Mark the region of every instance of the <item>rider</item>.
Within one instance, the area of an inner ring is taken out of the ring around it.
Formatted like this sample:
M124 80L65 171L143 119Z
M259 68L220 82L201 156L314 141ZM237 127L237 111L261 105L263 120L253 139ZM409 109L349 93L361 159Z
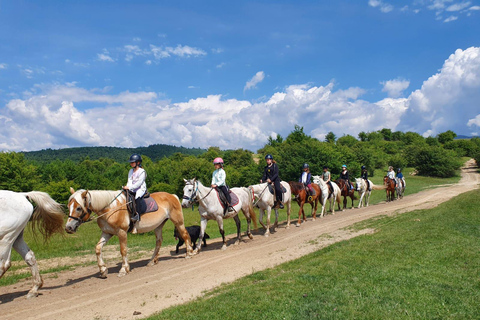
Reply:
M262 183L266 182L270 184L274 184L276 200L274 204L274 208L278 205L281 209L285 208L282 202L282 192L280 184L279 171L278 165L277 165L275 160L273 160L273 156L271 154L267 154L265 158L267 165L264 169L264 172L262 177L261 182Z
M365 181L367 186L367 190L370 190L370 183L368 179L368 171L365 165L362 165L361 170L361 179L362 177Z
M401 171L401 168L398 168L397 171L396 178L399 178L397 179L402 180L404 188L406 186L405 181L405 179Z
M228 211L232 211L233 209L230 204L231 204L231 199L228 188L226 185L226 174L224 169L223 168L224 162L222 158L218 157L216 158L215 158L213 162L215 169L212 175L212 178L211 187L219 189L224 194L227 201L228 209Z
M132 196L133 194L135 199L134 204L134 211L135 211L132 215L131 219L134 225L132 233L136 233L135 223L140 220L140 215L146 211L146 205L143 197L147 190L146 184L145 180L147 175L145 171L142 166L142 157L138 154L132 154L129 160L131 168L129 171L127 185L122 187L123 189L128 191Z
M309 193L309 201L313 200L312 199L313 191L311 184L311 175L309 167L310 166L306 163L304 163L302 167L303 170L300 179L299 177L299 182L301 182L304 184L305 188L308 192L306 193Z
M328 170L328 166L324 166L323 168L323 172L321 176L324 182L326 182L329 187L331 193L332 191L333 193L333 187L331 183L331 175L329 171Z
M392 166L389 166L388 170L387 175L388 178L394 181L394 184L396 187L395 174L394 170Z
M349 184L350 189L353 189L353 185L350 182L349 177L349 173L347 169L347 167L344 163L344 165L342 165L342 170L340 174L340 179L344 179L346 182L348 186Z

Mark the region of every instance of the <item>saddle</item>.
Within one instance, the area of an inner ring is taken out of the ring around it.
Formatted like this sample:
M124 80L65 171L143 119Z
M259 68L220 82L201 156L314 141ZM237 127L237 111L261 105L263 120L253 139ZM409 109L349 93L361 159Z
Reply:
M236 194L229 190L229 193L231 198L231 202L232 203L228 204L227 200L223 192L222 192L216 188L214 189L216 190L218 199L221 205L224 210L224 216L226 212L226 209L227 211L229 204L232 207L233 207L239 203L239 199Z
M330 196L331 198L334 192L333 187L331 183L331 181L330 181L328 183L327 181L328 195L327 199L328 198L329 200Z
M272 184L268 184L268 189L271 194L274 195L274 185ZM281 186L282 194L286 192L286 190L284 186L283 185L279 185Z
M158 210L158 205L154 199L150 197L150 192L149 194L148 190L142 198L142 201L140 203L140 207L136 209L135 194L131 193L126 190L122 191L125 193L127 202L127 209L130 215L131 216L132 216L137 212L140 216L144 214L144 213L153 212Z

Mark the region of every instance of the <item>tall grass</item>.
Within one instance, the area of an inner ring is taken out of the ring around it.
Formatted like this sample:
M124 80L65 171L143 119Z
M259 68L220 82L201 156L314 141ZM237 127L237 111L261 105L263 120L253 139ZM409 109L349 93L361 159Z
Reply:
M258 272L207 293L196 301L167 309L149 319L289 319L480 319L480 281L480 189L459 196L431 210L421 210L368 222L368 227L377 229L376 233L341 242L301 258L264 271Z
M80 226L76 234L61 236L55 235L47 245L40 241L31 234L30 228L25 229L25 240L35 254L38 260L60 257L71 257L87 255L91 255L91 264L96 264L95 251L95 246L102 234L96 222L89 222ZM439 185L458 182L459 177L446 179L415 176L408 175L414 169L406 169L404 173L407 180L406 195ZM149 251L143 257L150 257L155 245L155 237L154 232L143 234L129 235L128 240L129 255L131 259L140 258L132 254L140 251ZM0 286L10 284L29 276L29 272L14 275L12 271L25 268L25 263L15 263L0 281ZM193 212L191 208L183 209L186 226L201 224L197 206ZM161 247L176 244L173 235L174 224L168 221L163 228L164 241ZM221 237L216 221L208 221L206 232L213 238ZM385 200L385 191L373 191L371 197L370 204L375 204ZM228 235L236 233L236 227L233 219L227 219L224 223L225 233ZM291 217L294 221L298 217L299 206L293 201ZM287 218L286 209L282 209L279 215L279 222L285 222ZM372 178L373 183L380 185L383 183L383 176L379 175ZM118 237L113 237L105 247L118 245ZM243 234L246 230L246 221L242 213L240 213ZM22 261L20 256L13 250L12 255L12 261ZM62 268L54 268L50 270L39 270L42 274L58 271ZM307 219L311 217L309 204L305 208ZM272 212L271 220L273 225L274 213ZM115 262L120 260L120 252ZM358 199L354 204L358 206ZM350 207L350 198L347 205Z

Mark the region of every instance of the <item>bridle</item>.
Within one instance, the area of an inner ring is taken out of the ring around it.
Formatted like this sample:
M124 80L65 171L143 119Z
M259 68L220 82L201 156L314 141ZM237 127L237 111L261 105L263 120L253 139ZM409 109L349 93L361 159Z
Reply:
M192 185L194 186L194 190L190 196L191 197L189 197L185 195L181 198L187 200L189 204L192 204L193 202L197 202L197 203L204 199L211 193L214 188L209 189L211 190L204 196L202 198L200 192L199 187L199 183L198 181L194 181L194 182ZM201 197L200 199L196 199L197 197Z
M267 188L268 186L268 182L267 184L260 194L258 195L258 199L255 203L255 197L254 188L252 187L250 187L252 194L253 200L254 198L253 202L254 200L253 206L256 206L257 204L261 199L263 194Z
M94 218L90 218L91 215L93 211L90 208L91 202L86 203L86 198L83 207L81 205L82 210L82 214L78 217L73 216L68 214L68 218L70 218L74 220L79 222L79 224L81 224L95 220L107 214L120 210L119 208L116 208L112 210L106 212ZM123 192L122 190L111 202L110 202L103 208L100 211L104 210L106 208L118 198ZM89 191L87 189L87 195L90 200L91 196ZM131 201L127 202L122 206L127 206ZM82 209L86 208L86 211ZM87 217L86 219L84 218Z

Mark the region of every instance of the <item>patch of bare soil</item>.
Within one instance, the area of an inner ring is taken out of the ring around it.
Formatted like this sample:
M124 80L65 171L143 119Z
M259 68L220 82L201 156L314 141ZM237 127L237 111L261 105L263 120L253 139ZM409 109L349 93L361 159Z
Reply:
M0 288L0 319L131 319L142 318L167 307L189 301L200 296L207 290L260 270L273 267L284 262L295 259L339 241L370 232L374 230L346 231L345 228L355 223L379 216L397 214L414 210L432 208L462 193L479 188L480 176L476 170L475 163L472 159L462 168L462 180L457 184L426 190L391 203L384 203L360 209L349 210L314 221L310 220L300 227L291 226L288 230L283 223L279 229L267 238L262 235L264 231L258 231L250 241L245 235L244 240L237 246L233 245L234 239L230 235L228 248L222 252L220 239L212 239L200 254L186 260L183 254L175 255L173 246L160 249L163 254L158 264L152 267L145 267L149 259L131 260L132 273L120 279L116 275L120 267L120 255L118 252L116 262L110 264L108 279L99 279L97 265L76 268L75 270L58 273L55 277L44 277L45 284L37 298L26 300L25 296L32 285L29 280L13 285ZM152 252L155 245L152 238Z

